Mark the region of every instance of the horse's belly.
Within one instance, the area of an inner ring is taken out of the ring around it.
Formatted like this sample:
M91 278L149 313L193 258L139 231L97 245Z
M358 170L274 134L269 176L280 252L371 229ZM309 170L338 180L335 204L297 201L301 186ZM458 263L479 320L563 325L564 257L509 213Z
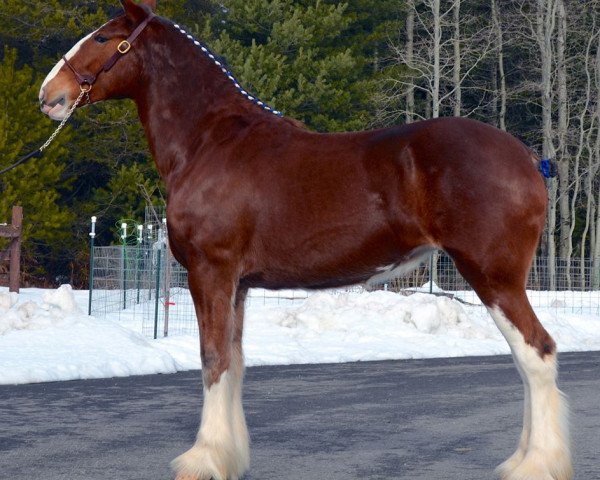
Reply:
M419 245L402 241L395 236L387 226L383 225L376 228L365 229L363 224L359 228L355 225L348 224L322 229L315 232L280 237L275 245L263 245L262 254L254 265L254 269L245 276L249 286L268 288L327 288L362 283L373 277L377 278L389 269L396 269L413 258L412 252L420 252Z

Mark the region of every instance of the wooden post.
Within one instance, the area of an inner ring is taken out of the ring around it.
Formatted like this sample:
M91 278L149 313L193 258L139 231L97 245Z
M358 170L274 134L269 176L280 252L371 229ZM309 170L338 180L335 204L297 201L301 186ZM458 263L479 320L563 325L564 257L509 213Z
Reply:
M10 250L9 288L9 291L18 293L20 285L20 262L21 240L21 231L22 227L23 211L21 206L13 206L12 213L11 227L14 232L14 236L11 241Z
M11 225L0 225L0 238L9 238L9 246L4 252L0 252L0 262L3 262L8 253L10 257L9 270L9 291L18 293L20 284L20 256L21 240L22 222L23 216L22 207L18 206L13 206Z

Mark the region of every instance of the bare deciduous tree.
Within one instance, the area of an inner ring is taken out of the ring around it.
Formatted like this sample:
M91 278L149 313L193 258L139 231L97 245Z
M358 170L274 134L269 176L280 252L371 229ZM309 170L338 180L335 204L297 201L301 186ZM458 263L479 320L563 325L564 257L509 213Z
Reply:
M600 287L600 83L600 26L596 22L600 1L570 2L563 0L510 0L506 2L474 0L406 0L406 28L399 41L391 42L390 49L402 75L388 78L383 89L379 124L388 124L401 118L410 121L444 115L472 116L488 121L521 137L544 158L554 159L559 165L559 177L547 181L549 201L547 229L542 246L542 253L547 257L550 274L546 286L572 288L570 272L575 250L580 256L582 269L593 266L593 276L577 280L577 286L593 285ZM558 257L562 263L560 271L554 270Z

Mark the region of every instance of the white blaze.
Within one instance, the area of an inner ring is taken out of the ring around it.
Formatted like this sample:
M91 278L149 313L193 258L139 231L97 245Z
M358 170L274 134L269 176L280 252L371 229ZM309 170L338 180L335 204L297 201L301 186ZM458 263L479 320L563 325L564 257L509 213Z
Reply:
M99 30L95 30L95 31L89 34L77 42L69 51L65 56L69 60L74 57L81 47L83 43L87 40ZM52 69L47 76L42 84L41 89L43 89L58 73L65 63L62 58Z

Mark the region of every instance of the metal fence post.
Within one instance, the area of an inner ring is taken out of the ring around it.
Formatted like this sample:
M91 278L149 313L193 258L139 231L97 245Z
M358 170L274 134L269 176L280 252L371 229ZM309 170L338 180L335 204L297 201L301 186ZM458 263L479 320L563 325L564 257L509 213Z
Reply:
M89 287L88 315L91 315L92 307L93 286L94 282L94 256L95 230L97 217L93 216L91 218L91 230L89 234L90 236L90 254Z
M162 247L160 244L157 252L156 277L155 281L156 283L155 287L154 324L154 339L157 339L158 329L159 303L160 289L161 267L161 259ZM160 241L160 235L159 237L159 243Z
M142 274L142 255L143 233L143 226L139 224L138 229L137 243L136 262L136 287L137 291L136 304L140 303L141 276Z
M165 232L164 242L163 243L165 251L164 256L164 261L165 265L164 272L165 277L163 287L164 292L163 294L164 308L163 331L163 336L168 337L169 321L169 309L171 305L170 291L171 287L171 279L172 275L171 268L171 258L169 244L168 242L166 218L163 218L163 232Z
M434 276L433 272L434 264L434 253L432 253L430 257L429 277L429 293L432 294L433 292L433 286Z
M122 232L121 236L122 240L122 251L123 273L123 309L125 310L127 307L127 256L126 252L127 238L127 226L126 222L121 224Z

